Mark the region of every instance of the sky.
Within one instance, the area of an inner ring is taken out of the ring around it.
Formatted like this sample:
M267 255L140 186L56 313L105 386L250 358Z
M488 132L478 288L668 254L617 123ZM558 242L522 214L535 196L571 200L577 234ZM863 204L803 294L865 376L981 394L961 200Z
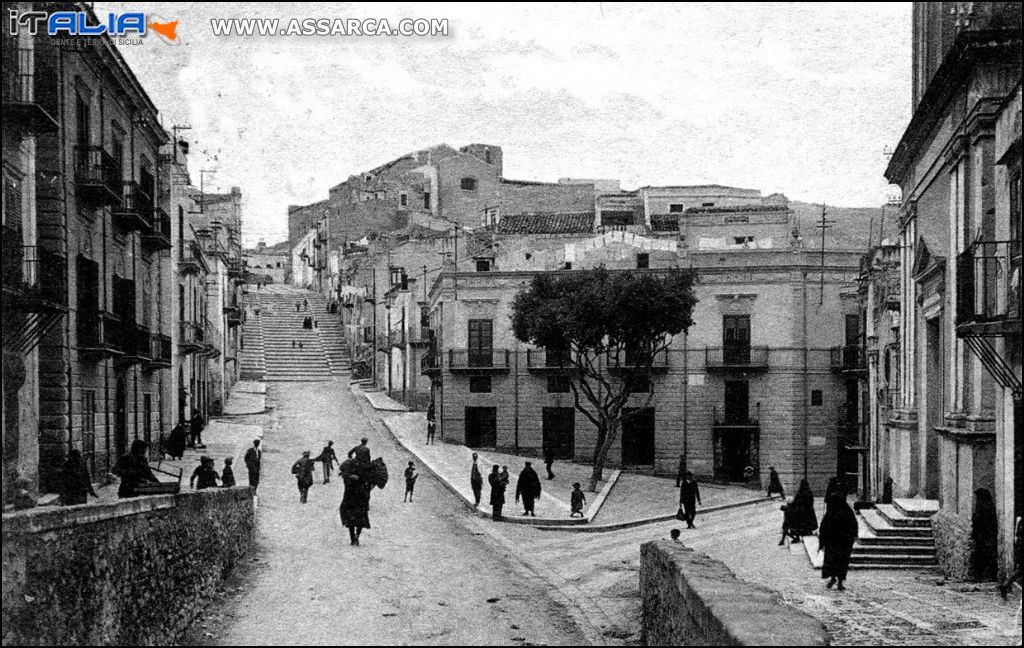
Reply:
M95 3L97 12L146 11L150 19L179 20L177 46L152 35L119 48L162 114L163 126L190 125L182 135L192 143L190 166L196 183L199 168L216 171L205 181L213 192L240 186L243 193L243 236L248 246L264 238L270 245L287 237L287 206L325 199L332 185L412 151L443 142L456 147L474 142L502 146L505 178L552 181L562 177L619 179L624 189L648 185L715 183L785 193L790 199L844 206L878 206L886 199L885 149L894 148L911 116L911 3L831 4L533 4L159 3ZM384 18L395 28L401 18L448 19L448 35L418 37L358 36L214 36L211 18Z

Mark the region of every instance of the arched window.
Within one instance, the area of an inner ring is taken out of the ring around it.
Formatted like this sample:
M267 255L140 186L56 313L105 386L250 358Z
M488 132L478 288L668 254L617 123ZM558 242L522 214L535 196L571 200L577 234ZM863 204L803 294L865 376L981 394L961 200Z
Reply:
M475 178L467 177L461 179L461 189L465 190L472 191L476 190L477 186L477 182Z

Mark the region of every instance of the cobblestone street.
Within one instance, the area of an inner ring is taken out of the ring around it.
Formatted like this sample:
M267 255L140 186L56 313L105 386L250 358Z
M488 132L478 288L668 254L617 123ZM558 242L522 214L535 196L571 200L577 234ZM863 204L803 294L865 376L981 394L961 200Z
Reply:
M573 644L594 642L595 637L577 629L570 605L525 566L492 543L459 502L427 474L420 476L415 504L402 503L402 471L408 459L377 425L371 425L344 383L277 383L269 386L269 400L277 407L264 439L263 478L259 488L258 551L248 567L229 581L224 597L196 622L184 643L285 645L388 644ZM362 546L352 548L337 516L343 488L337 478L324 487L319 466L307 505L301 505L290 467L306 448L316 455L329 438L342 455L366 435L374 456L383 455L392 475L387 488L373 492L370 515L372 528L364 532Z

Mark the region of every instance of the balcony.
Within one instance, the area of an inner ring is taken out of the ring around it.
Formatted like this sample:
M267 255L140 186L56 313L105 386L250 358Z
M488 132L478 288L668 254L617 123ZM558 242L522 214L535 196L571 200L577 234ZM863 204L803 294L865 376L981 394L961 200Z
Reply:
M41 133L54 133L59 129L57 95L58 81L55 68L45 56L41 57L31 48L12 48L8 51L5 46L2 85L2 105L4 120L28 132Z
M830 348L830 369L834 372L839 373L852 374L863 373L867 371L866 359L866 355L864 347L859 345L844 345Z
M1022 247L1020 240L1007 241L977 241L957 257L956 327L958 337L997 337L1021 333L1020 288L1020 279Z
M549 352L547 349L527 349L527 370L532 373L545 374L556 374L560 375L574 372L575 368L568 353Z
M116 361L117 366L127 366L148 363L152 358L152 341L151 334L148 328L139 325L134 322L122 322L122 349L124 353Z
M628 374L632 375L643 374L666 374L669 368L668 349L663 349L655 354L649 367L645 364L640 366L631 355L620 350L616 353L609 352L607 359L607 366L608 372L614 375L619 374Z
M64 257L38 246L21 245L22 237L21 230L4 226L3 231L3 283L4 307L24 312L47 313L66 313L67 287L67 265Z
M77 330L78 334L78 350L81 357L87 361L97 361L108 357L117 358L124 355L124 329L121 319L109 311L100 311L97 316L90 318L79 314Z
M123 191L120 168L112 156L100 146L76 146L74 150L76 195L80 201L89 206L95 207L118 204L122 200Z
M143 231L142 240L142 244L144 249L151 252L171 249L172 245L171 238L171 222L169 217L165 211L159 207L155 207L152 211L152 216L151 229Z
M510 352L506 349L453 349L448 351L449 370L453 373L460 374L490 374L507 373L509 369Z
M433 376L439 375L442 369L442 355L435 352L430 352L423 356L420 363L422 375Z
M416 346L429 346L433 344L435 340L435 336L432 328L422 326L417 330L412 331L407 338L408 345Z
M244 277L244 268L241 260L237 259L228 259L227 261L228 277L234 279L239 279Z
M190 321L180 321L179 326L180 333L179 340L179 349L182 354L191 354L203 352L205 348L205 332L203 328L195 323Z
M209 268L206 262L204 253L199 245L194 241L185 241L179 252L178 267L179 274L197 274L201 273L205 274L209 273Z
M152 197L143 191L140 185L133 181L122 182L121 201L112 208L114 226L124 232L137 231L144 234L152 229L152 216L153 208Z
M172 342L171 337L163 334L153 334L150 339L151 349L149 359L146 368L149 370L168 368L172 366Z
M707 347L705 351L705 368L708 373L747 373L766 372L769 367L769 351L767 346L730 345L719 347Z
M226 316L227 322L229 327L235 327L241 325L244 319L242 308L237 305L228 305L223 308L223 312Z

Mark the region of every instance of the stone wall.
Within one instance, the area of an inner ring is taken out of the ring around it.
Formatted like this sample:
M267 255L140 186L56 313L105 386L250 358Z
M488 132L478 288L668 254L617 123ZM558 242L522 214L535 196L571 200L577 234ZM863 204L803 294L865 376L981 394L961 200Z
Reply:
M174 643L224 577L253 545L255 523L253 499L248 486L137 498L109 503L59 508L42 508L3 515L3 644L153 645Z
M661 540L644 543L641 548L640 586L642 604L642 632L645 645L828 645L828 635L820 621L784 603L780 595L763 587L740 580L721 562L695 552L676 542Z
M965 581L973 578L972 560L974 551L974 545L971 532L972 527L970 519L945 509L941 509L932 519L935 544L936 558L946 578L953 580Z

